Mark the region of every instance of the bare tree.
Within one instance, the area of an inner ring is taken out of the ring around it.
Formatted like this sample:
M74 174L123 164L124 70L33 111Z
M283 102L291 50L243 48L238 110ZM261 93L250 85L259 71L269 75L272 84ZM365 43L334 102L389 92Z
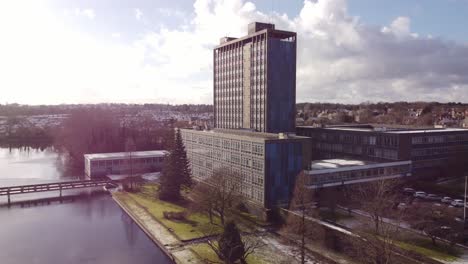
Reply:
M451 245L457 242L457 235L462 234L463 228L460 228L462 224L455 221L456 213L450 208L443 206L436 206L431 204L427 205L422 204L415 207L406 215L408 220L414 228L422 230L432 241L432 242L435 247L437 239L446 239L451 242Z
M241 261L243 264L247 263L247 258L252 254L253 254L266 245L260 238L252 235L248 236L244 236L242 237L242 241L244 245L244 253L242 257L241 256Z
M307 218L316 215L316 210L314 210L315 205L313 201L313 191L307 187L307 178L303 170L296 178L295 185L291 201L290 200L289 212L290 210L288 217L286 221L286 231L290 233L295 233L298 237L298 243L300 251L301 257L301 263L306 263L305 254L306 238L312 235L314 231L308 223Z
M119 151L123 150L124 141L119 136L119 124L113 112L96 109L88 110L76 110L65 120L55 141L56 144L61 151L66 154L70 165L76 168L82 169L84 165L84 159L83 154L90 153L99 153Z
M134 151L136 150L136 146L134 141L133 138L127 138L126 142L125 143L125 166L128 172L128 178L129 188L133 191L134 187L135 182L133 176L134 178Z
M380 236L372 232L363 231L361 232L357 232L359 236L351 238L353 255L357 258L358 262L373 264L386 264L399 263L396 259L399 253L396 252L395 248L395 239L399 231L398 227L391 225L383 225L380 230Z
M195 185L190 194L193 201L190 206L190 210L193 212L197 212L204 213L208 214L210 222L210 224L215 224L213 220L213 216L214 212L213 209L215 205L215 196L211 195L212 186L204 183L199 183Z
M192 192L192 198L194 201L194 208L208 213L210 217L210 221L213 223L212 218L214 214L218 215L223 226L227 217L231 212L242 200L240 193L240 189L242 184L242 179L240 175L227 168L222 168L213 170L213 175L209 178L203 181L199 182Z
M363 222L364 227L359 233L359 238L353 239L354 250L362 260L367 263L384 264L395 263L395 258L397 255L395 249L395 244L400 234L400 227L404 212L405 211L397 209L399 196L398 195L399 182L394 180L380 180L356 186L351 188L352 198L356 200L360 205L363 212L368 214L369 217L361 216L358 219ZM372 226L369 231L366 227L369 223ZM391 218L391 222L386 219Z
M384 216L391 214L393 219L397 221L401 219L403 211L395 210L399 202L399 197L398 190L400 183L395 180L379 180L355 186L351 188L351 198L360 204L362 210L369 214L370 217L374 226L374 232L379 234L382 223L384 223Z

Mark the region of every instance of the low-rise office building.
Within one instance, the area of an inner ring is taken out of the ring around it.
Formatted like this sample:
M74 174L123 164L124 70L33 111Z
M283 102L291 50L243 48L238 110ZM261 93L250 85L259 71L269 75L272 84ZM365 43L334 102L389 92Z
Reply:
M218 168L227 168L242 178L241 193L250 203L258 208L264 208L269 209L275 206L288 203L291 190L294 186L295 178L309 161L309 155L307 154L309 139L291 134L280 134L253 132L242 130L231 130L217 129L209 131L186 129L181 129L182 138L184 143L194 179L201 181L207 179L212 176L214 170Z
M161 171L163 165L164 159L168 152L163 150L159 150L155 151L140 151L126 152L110 153L88 154L84 154L85 170L86 176L90 178L97 177L101 177L109 175L122 174L133 174L155 172Z
M333 126L320 128L303 126L297 127L297 135L311 137L311 151L313 159L327 159L340 158L366 160L380 162L403 161L412 160L412 172L414 176L451 176L462 175L468 171L468 129L462 129L395 129L379 127L375 127L368 125L356 125L354 126Z
M316 189L362 183L380 180L399 178L411 176L411 161L382 162L378 163L374 162L358 160L336 159L327 159L325 160L316 160L311 162L311 168L305 171L306 180L306 185L311 188Z

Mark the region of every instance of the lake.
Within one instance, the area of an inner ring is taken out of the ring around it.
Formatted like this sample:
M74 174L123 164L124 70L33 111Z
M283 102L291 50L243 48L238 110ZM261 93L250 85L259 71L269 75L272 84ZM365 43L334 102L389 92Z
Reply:
M109 194L93 191L74 190L67 193L80 196L71 201L55 202L49 204L20 206L16 205L9 208L3 205L0 209L0 263L5 264L51 264L55 263L80 264L100 263L104 264L149 263L172 263L167 257L146 235L120 207L114 202ZM42 150L36 149L16 149L0 148L0 186L72 180L77 179L81 175L67 175L61 168L62 162L58 155L50 148ZM32 194L12 196L12 201L30 199ZM34 194L35 198L42 198L58 194ZM5 203L7 198L1 198L0 203Z

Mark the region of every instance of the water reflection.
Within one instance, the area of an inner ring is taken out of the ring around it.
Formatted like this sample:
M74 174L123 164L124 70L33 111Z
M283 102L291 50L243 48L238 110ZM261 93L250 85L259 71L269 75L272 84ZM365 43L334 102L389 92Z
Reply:
M51 147L40 148L24 147L25 146L16 148L11 147L5 148L0 148L0 186L41 183L64 180L71 180L83 178L83 172L73 172L67 169L63 158Z
M149 239L139 228L115 203L108 195L95 195L82 199L78 199L72 203L56 204L45 206L38 206L25 208L13 207L9 209L0 208L0 218L2 222L0 229L0 257L1 263L17 264L21 263L110 263L114 264L125 263L170 263L166 256Z
M134 247L136 243L138 232L140 231L139 228L128 215L124 212L121 215L121 219L124 227L127 240L127 241L130 246Z
M0 207L0 264L22 264L26 263L43 264L65 263L70 264L91 263L95 264L160 263L171 263L164 254L116 204L109 195L100 191L83 189L64 192L64 195L79 195L71 201L65 199L63 203L56 202L36 206L32 204L22 206L18 205ZM0 186L40 183L74 179L79 175L70 174L61 169L62 160L52 148L0 148ZM52 192L11 196L13 202L32 198L57 197L57 193ZM0 197L0 203L6 202L6 197Z

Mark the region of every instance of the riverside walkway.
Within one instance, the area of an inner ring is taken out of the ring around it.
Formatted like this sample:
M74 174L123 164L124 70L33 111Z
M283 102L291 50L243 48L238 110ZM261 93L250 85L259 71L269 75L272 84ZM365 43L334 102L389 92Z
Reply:
M14 195L34 193L42 192L59 191L60 193L60 197L62 197L62 190L69 190L74 189L89 188L103 186L114 181L107 178L100 178L93 180L85 180L73 181L59 182L38 184L26 185L9 186L5 187L0 187L0 196L8 196L8 205L12 204L11 203L11 196Z

